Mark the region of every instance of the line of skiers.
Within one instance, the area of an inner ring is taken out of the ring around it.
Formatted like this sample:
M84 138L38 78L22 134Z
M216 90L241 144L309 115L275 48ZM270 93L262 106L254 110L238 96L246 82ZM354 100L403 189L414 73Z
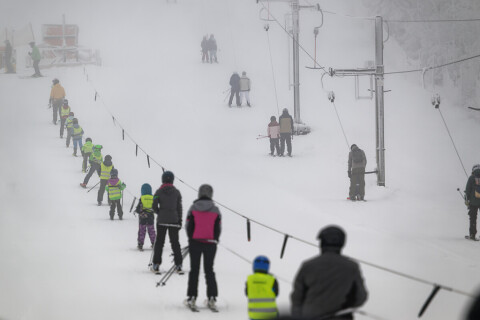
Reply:
M217 44L213 34L212 33L208 39L208 35L204 36L201 42L202 61L203 63L207 62L214 63L212 62L218 63L217 54Z

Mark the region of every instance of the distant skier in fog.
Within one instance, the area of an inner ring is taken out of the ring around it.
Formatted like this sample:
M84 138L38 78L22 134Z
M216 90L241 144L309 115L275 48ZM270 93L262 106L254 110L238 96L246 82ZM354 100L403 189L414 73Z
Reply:
M64 88L60 85L59 80L56 78L52 80L53 85L52 86L50 95L49 104L51 105L53 112L53 124L57 124L57 116L61 117L60 113L60 109L63 105L63 102L66 95Z
M11 45L9 40L6 40L4 41L5 45L5 57L6 69L6 73L15 73L12 63L12 56L13 50L12 45Z
M66 98L63 102L63 106L60 109L60 121L61 119L60 128L60 138L64 138L63 137L65 126L66 121L70 114L71 110L69 103L67 99Z
M246 72L244 71L242 72L242 76L240 79L240 104L243 104L243 100L244 96L247 103L247 106L251 107L250 103L249 94L251 88L250 85L250 79L246 76Z
M29 44L32 49L32 51L28 53L31 57L33 61L33 65L35 72L32 76L33 77L40 77L44 76L40 73L39 66L39 64L41 59L41 55L39 50L34 41L33 41L29 43Z
M349 153L348 162L348 177L350 178L349 199L353 201L360 200L364 200L365 190L365 169L367 161L364 151L359 148L356 144L353 144Z
M284 108L282 114L279 118L280 128L280 152L279 156L284 156L285 148L285 143L287 144L287 148L288 156L292 157L292 139L294 128L293 119L289 113L287 108Z
M465 189L465 203L468 208L468 214L470 219L469 234L469 239L474 240L476 239L477 229L477 218L478 210L480 207L480 163L473 166L471 175L468 179Z
M210 62L210 63L214 62L218 63L217 56L217 44L213 34L211 34L209 39L208 40L207 45L209 54Z
M278 122L277 123L276 118L275 116L271 116L270 120L271 120L269 124L268 123L267 133L270 140L270 154L271 156L275 156L274 152L276 148L277 156L280 155L280 147L279 143L280 133L280 126Z
M231 77L229 83L231 87L231 92L228 105L229 105L230 108L231 106L234 94L235 95L236 101L236 105L240 107L241 106L239 94L240 90L240 77L237 72L234 72Z
M202 58L202 62L209 62L208 47L208 43L207 36L204 36L201 43Z

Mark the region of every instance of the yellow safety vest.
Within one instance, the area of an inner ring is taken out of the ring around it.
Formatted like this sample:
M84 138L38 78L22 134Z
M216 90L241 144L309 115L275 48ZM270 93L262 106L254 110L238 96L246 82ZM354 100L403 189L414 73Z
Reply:
M80 127L76 128L74 126L73 131L72 137L76 138L77 137L82 135L82 131L83 129L79 126Z
M85 143L82 147L82 151L85 153L92 153L93 151L93 144L89 141Z
M63 108L63 105L61 108L61 118L66 118L68 117L71 110L69 106L68 108Z
M73 128L73 118L70 118L70 117L66 119L66 128L68 129Z
M273 288L275 282L275 278L271 274L257 273L248 276L247 282L248 304L248 314L250 319L275 319L278 314L277 306L275 300L276 297Z
M153 195L142 195L140 199L142 203L143 210L148 211L152 211L153 201Z
M101 166L101 170L100 179L102 180L106 180L110 179L110 171L112 170L113 166L114 165L107 166L106 167L102 161Z
M92 162L99 164L101 164L102 160L102 156L101 154L97 155L96 156L94 151L90 156L89 159Z
M122 191L124 188L124 186L120 179L115 185L113 185L107 184L106 189L107 193L108 191L109 199L112 200L117 200L121 199L122 195Z

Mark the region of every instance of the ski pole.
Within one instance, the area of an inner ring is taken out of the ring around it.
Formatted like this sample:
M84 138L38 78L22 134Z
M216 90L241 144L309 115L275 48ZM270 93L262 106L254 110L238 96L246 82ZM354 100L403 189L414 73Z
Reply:
M465 195L461 193L460 188L457 188L458 193L459 193L463 200L465 200L464 196Z
M262 135L258 135L256 139L259 140L257 139L269 138L269 136Z
M87 193L94 189L96 186L100 184L100 181L91 188L87 191Z
M165 286L167 282L174 272L176 267L175 262L173 265L162 278L159 282L156 283L156 287L161 286ZM182 249L182 259L183 259L188 255L189 251L189 247L188 246Z

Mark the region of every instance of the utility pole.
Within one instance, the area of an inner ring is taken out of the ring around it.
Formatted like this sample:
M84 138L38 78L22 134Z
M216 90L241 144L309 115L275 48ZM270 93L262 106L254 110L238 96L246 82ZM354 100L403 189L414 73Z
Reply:
M355 76L368 75L370 76L375 75L375 93L376 137L376 151L377 173L377 186L385 186L385 155L384 132L384 76L383 53L383 18L378 15L375 19L375 68L355 69L330 69L330 75Z

